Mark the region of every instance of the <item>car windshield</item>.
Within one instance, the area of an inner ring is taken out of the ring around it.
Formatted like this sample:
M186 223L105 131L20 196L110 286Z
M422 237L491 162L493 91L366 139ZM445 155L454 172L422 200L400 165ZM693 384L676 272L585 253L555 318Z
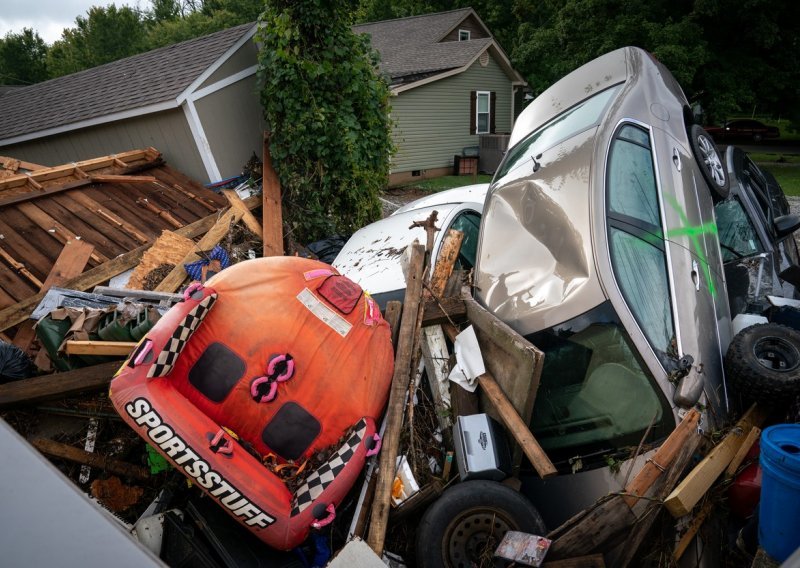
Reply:
M556 144L598 123L609 103L620 89L620 84L598 93L565 112L540 128L534 131L508 152L494 179L499 180L523 165L530 162L536 167L536 156Z
M599 455L639 443L648 427L652 426L648 441L660 439L670 431L674 425L670 408L657 385L636 354L629 338L610 303L606 301L588 313L540 332L530 334L527 338L545 353L543 369L533 413L531 428L537 439L554 461L564 461L578 455L585 456Z
M715 211L723 262L727 262L764 252L754 227L739 199L735 197L719 203L715 207Z

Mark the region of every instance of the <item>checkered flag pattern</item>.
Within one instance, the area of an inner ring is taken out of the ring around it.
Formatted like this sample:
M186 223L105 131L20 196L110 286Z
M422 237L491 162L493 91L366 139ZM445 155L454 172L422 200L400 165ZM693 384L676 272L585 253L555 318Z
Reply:
M151 367L148 373L148 378L164 376L169 373L182 350L188 341L210 310L217 298L217 294L211 294L199 302L184 318L178 325L158 356L156 361Z
M354 454L358 446L365 437L367 426L366 420L362 419L356 425L353 432L342 446L323 464L308 476L303 484L296 491L293 498L291 516L293 517L301 513L317 499L334 480L339 473L344 470L347 464Z

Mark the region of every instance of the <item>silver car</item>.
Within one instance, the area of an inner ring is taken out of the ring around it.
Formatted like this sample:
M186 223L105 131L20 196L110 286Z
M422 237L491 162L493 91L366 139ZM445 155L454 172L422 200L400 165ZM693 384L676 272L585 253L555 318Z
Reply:
M524 480L525 490L552 528L602 495L620 488L621 480L611 474L607 463L626 460L648 430L647 443L657 443L671 432L685 411L698 403L708 406L703 427L724 419L728 410L722 358L731 339L731 323L713 204L728 195L728 176L712 139L693 120L686 97L669 71L648 52L630 46L607 54L570 73L532 101L519 118L512 133L508 151L493 180L484 208L475 273L476 297L482 304L547 354L531 422L534 434L561 472L579 472L578 476L560 476L544 482L533 476Z

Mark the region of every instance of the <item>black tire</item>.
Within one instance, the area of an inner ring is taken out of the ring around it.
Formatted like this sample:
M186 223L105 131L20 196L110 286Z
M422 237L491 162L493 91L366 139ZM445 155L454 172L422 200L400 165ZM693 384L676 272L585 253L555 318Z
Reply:
M794 396L800 394L800 332L789 327L773 323L755 325L744 329L732 340L725 357L725 370L734 390L746 400L779 407L789 403Z
M721 201L728 197L730 189L730 181L720 152L712 137L701 127L695 124L689 128L689 139L693 155L697 161L703 176L711 191L712 197L715 202Z
M460 483L447 490L426 512L417 528L416 549L417 566L421 568L454 568L493 565L492 554L508 529L540 535L546 535L545 526L536 508L521 494L498 482L475 480Z

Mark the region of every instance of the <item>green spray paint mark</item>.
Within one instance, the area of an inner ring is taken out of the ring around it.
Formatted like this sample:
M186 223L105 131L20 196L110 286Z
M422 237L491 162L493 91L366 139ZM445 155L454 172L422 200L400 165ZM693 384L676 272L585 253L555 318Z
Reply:
M700 242L700 237L706 234L718 235L718 230L714 220L698 226L690 226L687 215L673 195L665 195L669 203L678 214L684 226L669 230L667 233L667 239L679 237L688 237L692 245L695 254L700 260L705 278L708 283L708 288L712 298L716 298L716 289L706 256Z

